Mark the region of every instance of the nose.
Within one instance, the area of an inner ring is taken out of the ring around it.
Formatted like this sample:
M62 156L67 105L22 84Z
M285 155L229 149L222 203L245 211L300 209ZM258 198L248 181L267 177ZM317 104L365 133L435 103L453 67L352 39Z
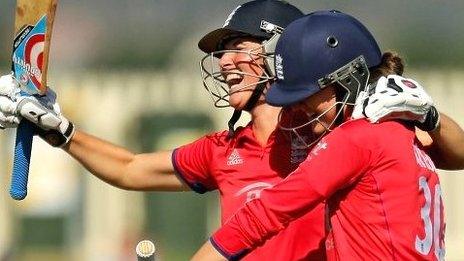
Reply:
M227 70L235 67L234 62L235 53L231 52L225 52L221 57L219 61L219 65L222 70Z

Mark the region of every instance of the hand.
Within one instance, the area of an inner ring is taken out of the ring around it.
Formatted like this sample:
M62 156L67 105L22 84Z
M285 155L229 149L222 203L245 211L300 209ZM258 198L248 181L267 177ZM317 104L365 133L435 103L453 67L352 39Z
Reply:
M19 87L17 81L10 75L7 75L0 77L0 129L11 128L16 128L20 121L20 117L16 113L17 101L17 97L19 93Z
M52 89L48 88L47 93L42 96L28 96L24 97L19 95L20 89L19 84L11 74L0 78L0 99L0 111L5 117L4 125L10 127L16 127L19 122L21 116L33 123L38 127L36 130L39 136L53 146L58 147L65 146L70 140L74 133L74 125L65 118L61 113L60 108L56 100L56 95Z
M38 135L51 145L55 147L63 147L70 141L75 131L74 125L61 114L61 110L59 105L56 101L56 93L48 87L46 95L38 97L32 96L23 98L18 104L18 111L21 116L38 126L39 128L37 129Z
M401 77L397 75L388 75L390 76L380 78L376 83L369 86L367 92L362 92L357 99L355 108L353 114L353 118L360 118L366 116L372 122L385 121L391 119L398 119L414 121L416 126L425 131L432 131L438 127L439 119L439 113L433 105L433 100L425 91L421 85L414 80Z

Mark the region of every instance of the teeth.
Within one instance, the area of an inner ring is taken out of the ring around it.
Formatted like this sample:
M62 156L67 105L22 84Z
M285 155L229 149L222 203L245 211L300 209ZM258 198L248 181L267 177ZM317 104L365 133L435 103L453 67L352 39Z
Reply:
M227 74L226 77L226 81L237 80L241 80L242 76L241 78L241 75L234 73L230 73L232 74Z
M236 85L240 83L243 79L242 75L237 74L233 73L226 75L226 81L230 88L232 89L234 85Z

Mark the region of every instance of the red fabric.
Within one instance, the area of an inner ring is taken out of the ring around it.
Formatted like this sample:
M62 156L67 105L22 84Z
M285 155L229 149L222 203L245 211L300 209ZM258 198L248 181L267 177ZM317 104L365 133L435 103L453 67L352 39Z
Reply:
M190 144L177 148L173 154L173 162L179 175L193 188L195 184L200 184L208 190L218 189L220 194L222 224L248 201L260 196L262 189L270 187L280 182L297 167L299 163L305 159L307 154L306 150L292 148L288 138L280 132L271 135L267 145L261 146L254 136L250 125L237 129L235 137L227 140L227 132L215 133L204 137ZM320 203L315 209L296 221L286 230L245 256L243 260L325 260L324 233L324 204Z
M328 245L333 247L328 257L337 260L436 260L442 248L444 239L443 208L440 194L439 183L433 164L426 154L416 146L414 130L394 121L377 124L371 124L362 119L346 123L327 136L313 149L308 158L298 169L282 182L269 189L262 190L261 197L248 203L214 234L212 238L223 251L231 255L253 248L284 228L292 220L308 212L323 201L327 199L332 232Z

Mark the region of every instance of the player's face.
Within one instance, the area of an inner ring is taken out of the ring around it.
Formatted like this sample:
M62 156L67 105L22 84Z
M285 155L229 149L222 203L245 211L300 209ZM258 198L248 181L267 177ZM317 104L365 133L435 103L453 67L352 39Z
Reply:
M306 114L310 120L316 119L311 125L311 130L313 134L317 135L321 135L326 132L329 125L333 122L336 117L336 106L334 106L336 101L335 92L333 88L326 88L308 98L304 101L296 105L296 110L303 110Z
M260 56L262 49L261 43L252 38L236 38L226 43L225 50L230 50L230 52L224 52L219 61L221 73L229 89L229 105L236 109L243 109L250 97L257 84L261 80L260 78L264 73L264 60L262 56Z
M202 71L203 84L210 94L216 107L233 107L236 109L243 109L257 84L267 84L273 78L266 69L265 60L270 54L264 54L262 42L252 37L238 37L226 41L222 50L213 52L203 57L200 64ZM264 97L261 97L262 101L264 104Z
M280 117L279 128L285 131L290 131L298 140L301 145L300 147L307 148L319 140L323 136L330 131L337 117L337 111L335 91L333 87L328 87L299 103L283 109Z

